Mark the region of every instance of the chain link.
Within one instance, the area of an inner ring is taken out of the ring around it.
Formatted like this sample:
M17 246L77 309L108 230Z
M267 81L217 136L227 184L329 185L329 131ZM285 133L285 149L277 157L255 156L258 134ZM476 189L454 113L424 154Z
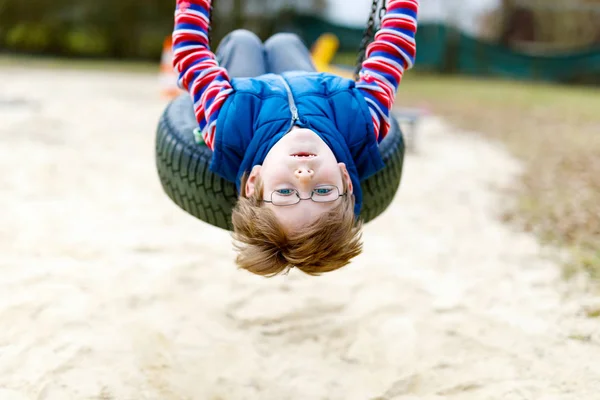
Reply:
M380 24L386 13L387 13L386 0L381 0L382 4L378 14L379 0L373 0L369 17L360 46L354 74L354 79L358 82L360 70L362 69L362 64L365 59L367 48L373 39L377 29L375 19L378 15Z
M211 0L210 2L209 17L208 32L207 30L209 48L212 48L212 32L213 16L214 2L217 0Z
M379 11L379 19L380 25L387 12L387 5L385 0L383 0L383 3L381 8Z

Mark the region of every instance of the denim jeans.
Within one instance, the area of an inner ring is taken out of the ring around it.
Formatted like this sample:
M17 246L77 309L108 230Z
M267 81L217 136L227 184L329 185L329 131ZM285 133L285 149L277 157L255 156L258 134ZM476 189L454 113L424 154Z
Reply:
M215 53L220 65L228 70L229 76L233 78L254 77L269 73L279 74L290 71L298 71L317 72L309 51L297 35L289 33L279 33L274 35L264 43L252 32L245 30L235 30L230 33L222 40Z

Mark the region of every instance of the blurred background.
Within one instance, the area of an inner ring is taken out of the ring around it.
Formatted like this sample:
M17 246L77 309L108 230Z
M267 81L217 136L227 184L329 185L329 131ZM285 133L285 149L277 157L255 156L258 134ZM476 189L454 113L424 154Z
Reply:
M600 0L422 0L420 17L418 66L422 69L480 74L489 74L563 81L597 81L600 74ZM171 33L174 1L169 0L147 0L142 2L130 0L0 0L0 47L5 51L31 54L128 59L158 59L161 54L163 38ZM358 47L371 4L371 0L217 0L215 6L214 41L218 42L231 29L242 27L250 29L265 38L281 30L298 32L310 46L324 32L335 33L340 40L340 53L354 52Z
M519 186L515 188L516 206L502 214L505 219L528 231L535 232L542 241L565 246L576 256L566 271L582 271L600 279L600 93L600 0L421 0L417 46L417 64L402 84L397 106L435 113L460 128L502 143L527 166ZM4 63L20 60L62 58L70 66L82 59L95 63L115 60L116 69L123 69L126 61L147 65L146 72L157 73L164 42L173 28L174 0L0 0L0 57ZM333 33L340 42L333 64L350 67L354 64L372 0L216 0L214 13L213 46L231 29L245 27L265 38L278 31L297 32L311 47L323 33Z
M175 78L166 43L172 32L175 0L0 0L0 327L0 400L33 399L375 399L600 399L600 0L420 0L416 66L404 75L394 107L408 141L401 186L386 214L364 227L365 253L348 267L317 279L295 272L269 281L236 270L230 234L193 218L174 204L162 190L156 166L156 128L172 96L187 95L172 89ZM297 32L316 54L320 42L332 57L321 67L352 75L372 0L215 0L213 49L229 30L245 27L265 38L278 31ZM204 165L188 159L181 143L165 139L165 152L177 149L182 186L199 185L188 171L204 171ZM320 39L333 33L339 46ZM214 179L204 187L223 190Z

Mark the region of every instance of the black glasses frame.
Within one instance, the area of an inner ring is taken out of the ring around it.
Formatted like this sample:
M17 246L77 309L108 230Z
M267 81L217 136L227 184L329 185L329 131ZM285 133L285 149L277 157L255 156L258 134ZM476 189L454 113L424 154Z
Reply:
M271 200L267 200L263 199L262 202L272 204L278 207L283 207L292 206L297 204L301 201L306 200L311 200L316 203L331 203L338 200L339 198L347 195L348 192L340 193L338 186L331 186L336 188L338 193L338 197L334 199L326 201L316 201L312 198L315 194L315 191L313 190L310 197L306 198L302 198L296 189L293 189L295 194L298 199L295 203L282 205L283 204L275 204L272 200L273 195L275 191L271 192Z

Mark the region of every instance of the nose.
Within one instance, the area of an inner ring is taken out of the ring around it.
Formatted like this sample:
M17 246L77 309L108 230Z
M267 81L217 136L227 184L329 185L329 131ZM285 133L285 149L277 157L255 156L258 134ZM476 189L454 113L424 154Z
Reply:
M304 167L301 167L296 169L295 174L296 178L302 182L306 182L311 180L312 179L314 175L314 171L312 169Z

